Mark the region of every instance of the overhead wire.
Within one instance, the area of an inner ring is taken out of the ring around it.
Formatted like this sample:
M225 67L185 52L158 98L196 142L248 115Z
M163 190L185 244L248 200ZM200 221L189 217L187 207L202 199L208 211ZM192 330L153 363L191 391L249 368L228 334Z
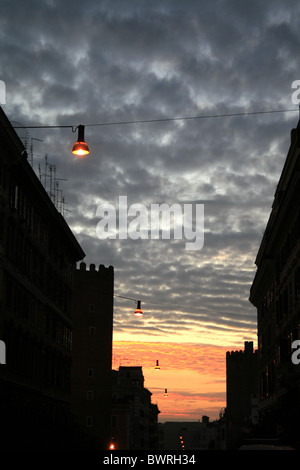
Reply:
M145 300L142 299L144 298L139 298L143 303L153 305L169 308L175 308L183 310L195 310L201 312L202 316L206 316L209 313L219 313L214 310L210 309L206 309L208 313L203 313L203 309L191 306L174 304L166 304L164 303ZM219 314L225 317L234 316L247 317L253 319L255 319L255 317L251 315L246 314L230 313L223 312ZM137 302L138 299L131 297L125 296L123 295L113 294L113 297L115 297L133 301ZM102 295L110 295L97 291L99 290L93 289L88 288L88 290L93 290L98 293Z
M158 118L138 120L117 121L97 123L85 124L86 127L92 127L117 125L141 124L145 123L166 122L171 121L204 119L215 118L234 117L243 116L269 114L300 111L298 107L297 109L284 109L278 110L256 111L233 113L210 114L191 116L172 117L166 118ZM145 302L149 304L162 306L170 308L189 309L201 311L203 316L207 315L203 311L196 307L177 305L163 304L150 301ZM242 314L226 313L222 313L223 316L230 316L234 315L242 317L248 317L254 319L253 315ZM136 303L137 299L121 295L114 294L114 297L116 297L134 301L135 301ZM210 312L214 312L211 309Z
M175 308L183 310L195 310L201 312L202 316L206 316L210 313L220 314L222 316L233 316L248 317L255 320L255 317L251 315L246 314L230 313L223 312L219 313L212 309L208 308L204 314L203 309L201 309L196 307L184 305L173 304L157 302L145 300L141 297L136 298L118 294L113 293L113 297L115 297L136 302L139 300L146 304L154 305L169 308ZM102 292L97 289L89 287L86 287L87 290L97 293L100 295L105 295L109 296L112 294L108 292Z
M202 119L219 118L230 117L245 116L270 114L300 111L300 108L292 109L268 110L229 113L213 114L207 114L192 116L186 116L162 118L143 119L137 120L118 121L97 123L85 124L86 127L95 127L117 125L142 124L146 123L165 122L174 121L193 120ZM195 307L188 306L164 304L146 301L147 304L158 305L170 308L189 309L201 311L203 316L207 315L200 309ZM71 128L74 133L74 125L59 125L37 126L26 126L19 126L25 128ZM242 317L254 318L250 315L245 314L222 313L223 316L229 316L236 315ZM114 294L112 296L134 301L137 302L137 299L121 295ZM208 309L212 312L217 313L210 309ZM14 126L13 126L15 128L19 128Z
M243 116L254 115L269 114L299 111L299 107L295 109L268 110L266 111L256 111L233 113L210 114L191 116L174 117L162 118L158 118L139 120L117 121L88 124L85 124L86 127L94 127L103 126L118 125L135 124L150 123L172 121L200 119L217 118L230 117Z
M229 117L246 116L257 115L270 114L290 112L294 112L298 111L300 114L300 107L296 108L290 109L267 110L239 112L231 113L209 114L190 116L169 117L165 118L140 119L136 120L116 121L84 124L85 127L95 127L106 126L121 125L138 124L151 123L162 122L175 121L194 120L201 119L220 118ZM19 126L11 126L15 129L25 129L29 128L33 129L60 128L71 128L74 133L79 126L71 125L29 125L31 126L23 125Z

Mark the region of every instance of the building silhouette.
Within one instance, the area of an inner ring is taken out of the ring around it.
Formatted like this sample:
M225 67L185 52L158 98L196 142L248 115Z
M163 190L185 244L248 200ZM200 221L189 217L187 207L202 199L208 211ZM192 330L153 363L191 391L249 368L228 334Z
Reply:
M144 387L144 378L141 366L120 366L118 371L113 370L112 401L111 443L116 450L153 450L158 449L159 442L158 429L158 417L159 411L157 405L151 403L151 392Z
M270 216L256 258L257 271L250 290L250 301L257 308L259 360L258 365L259 389L259 414L261 435L277 438L299 447L300 439L299 429L300 411L300 365L292 363L293 342L299 339L300 311L300 122L297 127L291 131L291 138L290 145L283 169L276 190Z
M177 450L177 451L204 450L225 450L225 425L224 418L221 411L220 414L219 419L214 421L210 421L209 417L204 415L201 420L195 421L167 422L160 424L161 434L160 440L161 442L161 449L168 451Z
M71 395L72 411L76 418L76 422L92 436L100 449L108 449L110 440L111 408L111 379L112 357L113 307L114 277L114 270L112 266L107 268L101 264L97 270L94 264L89 265L89 271L83 261L75 273L73 302L72 307L73 333L71 386Z
M124 439L126 449L155 449L158 444L157 422L158 408L151 403L151 392L143 387L144 380L141 368L125 368L112 372L112 343L113 321L114 268L91 264L88 269L83 261L85 254L52 199L30 165L26 149L2 109L0 108L0 363L0 395L1 447L10 450L101 450L109 448L113 429L117 438L121 437L121 425L117 433L116 420L120 425L124 409L130 430Z
M77 261L83 259L85 255L61 214L56 209L28 161L25 148L2 109L0 108L0 313L0 339L5 346L5 364L0 363L0 394L1 446L6 449L63 449L70 444L72 424L70 413L70 387L72 332L71 304L73 289L73 279Z
M226 396L227 401L226 412L226 450L236 449L243 441L243 439L248 438L252 432L252 428L256 424L257 418L258 380L258 351L253 349L253 342L244 342L244 351L232 351L226 353Z

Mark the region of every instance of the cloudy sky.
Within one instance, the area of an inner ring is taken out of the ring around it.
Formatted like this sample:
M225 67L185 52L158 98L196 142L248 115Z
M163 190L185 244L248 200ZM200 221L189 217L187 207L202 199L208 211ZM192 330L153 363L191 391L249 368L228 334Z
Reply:
M213 0L209 2L198 0L117 0L105 1L3 0L1 4L0 26L1 48L1 78L6 84L6 102L2 107L12 122L24 126L85 126L85 137L91 152L87 158L78 159L70 153L77 134L69 128L19 130L20 136L26 140L33 167L39 176L44 173L45 155L53 168L65 201L64 215L86 254L85 262L115 266L115 284L114 338L119 357L130 358L132 350L128 345L147 342L158 345L177 344L219 347L225 362L224 350L243 349L244 340L256 340L256 311L247 298L255 272L255 258L269 215L276 187L289 146L290 131L298 122L298 106L292 102L292 82L299 79L299 34L300 6L297 2L280 0ZM118 214L120 196L126 197L128 205L141 204L151 213L151 204L187 204L195 210L197 204L204 206L204 246L198 250L186 250L186 239L152 239L145 239L120 238L100 240L96 231L100 219L97 207L107 203L113 206ZM132 314L135 304L132 299L141 299L144 316L137 320Z

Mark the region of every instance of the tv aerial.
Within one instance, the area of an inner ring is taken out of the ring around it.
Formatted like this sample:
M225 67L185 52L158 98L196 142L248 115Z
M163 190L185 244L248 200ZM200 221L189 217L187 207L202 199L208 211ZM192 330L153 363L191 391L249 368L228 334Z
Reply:
M29 132L27 128L25 128L21 122L17 121L11 121L11 123L13 127L19 138L23 144L27 152L28 148L29 136Z

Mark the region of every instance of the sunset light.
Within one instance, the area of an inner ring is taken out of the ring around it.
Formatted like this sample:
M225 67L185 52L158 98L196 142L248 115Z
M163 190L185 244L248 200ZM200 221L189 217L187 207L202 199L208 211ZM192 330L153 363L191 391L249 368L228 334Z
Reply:
M115 341L113 345L113 369L118 369L119 366L142 366L145 379L145 387L152 392L152 402L157 404L160 411L159 422L171 421L198 420L204 415L208 415L212 419L217 419L221 409L226 406L226 351L238 348L234 347L215 346L203 344L181 343ZM162 367L159 374L153 369L153 363L158 354ZM168 400L165 400L165 389L167 389Z
M108 464L119 464L118 451L214 450L235 449L250 437L276 438L300 449L300 326L300 66L299 47L300 2L217 0L213 1L149 0L31 1L4 1L1 5L0 145L0 385L1 395L0 412L4 449L46 451L104 450L110 454ZM194 468L203 464L202 457Z

